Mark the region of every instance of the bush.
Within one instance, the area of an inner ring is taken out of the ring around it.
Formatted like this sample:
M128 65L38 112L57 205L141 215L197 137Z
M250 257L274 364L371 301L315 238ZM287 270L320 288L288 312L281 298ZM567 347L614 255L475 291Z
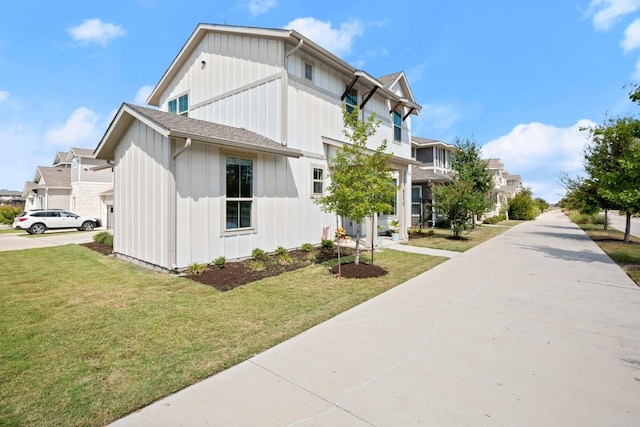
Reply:
M450 229L451 227L451 221L448 219L438 219L436 222L436 228L446 229Z
M221 256L213 260L213 264L215 267L220 269L225 267L226 265L226 258L223 256Z
M292 257L287 252L286 254L280 255L278 255L278 263L281 265L288 265L293 264L294 261Z
M572 212L569 216L571 221L577 224L588 224L605 225L605 220L604 215L594 214L588 214L576 212Z
M0 223L4 224L11 225L16 217L23 211L23 207L7 206L0 206Z
M281 246L280 246L276 249L275 254L280 257L281 257L285 255L288 255L288 250Z
M312 244L308 243L305 243L301 245L301 250L305 252L311 252L314 250L314 246Z
M252 252L252 259L255 261L262 261L266 259L267 257L267 253L263 250L259 248L255 248Z
M113 236L109 233L105 231L103 231L98 233L93 236L93 241L96 243L104 244L109 246L113 246Z
M264 264L262 261L254 260L255 261L251 261L249 267L251 268L249 269L255 270L257 271L262 270L265 268Z
M502 221L506 220L506 215L502 214L499 215L486 218L483 220L483 224L496 224Z
M329 239L323 239L321 243L322 248L329 249L333 249L334 247L334 241Z
M206 270L207 266L206 264L194 263L193 263L188 266L187 271L186 269L187 274L192 275L199 276L203 274Z

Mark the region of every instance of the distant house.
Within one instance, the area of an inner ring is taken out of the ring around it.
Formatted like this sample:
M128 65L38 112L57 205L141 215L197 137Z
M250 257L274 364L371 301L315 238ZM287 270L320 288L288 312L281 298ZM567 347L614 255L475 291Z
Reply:
M522 183L520 175L512 175L507 172L503 164L499 158L493 158L485 160L494 180L494 188L489 193L489 197L493 204L492 208L483 215L486 217L496 216L508 209L509 200L519 193L522 188Z
M392 217L400 219L403 238L411 219L409 166L415 162L411 157L411 118L422 109L414 100L406 76L400 72L377 78L357 69L295 31L287 30L199 24L152 91L148 102L158 110L123 103L94 153L95 158L112 162L114 166L114 251L118 256L167 269L182 269L193 263L209 262L221 256L231 259L249 257L254 248L272 251L281 246L289 249L331 238L337 223L353 233L357 225L348 218L338 218L322 211L313 199L326 193L330 180L328 161L339 147L348 142L343 135L342 106L361 109L363 118L375 112L382 125L368 143L373 150L386 138L398 189ZM388 219L383 215L363 224L362 231L368 240L376 237L377 222Z
M0 206L23 206L26 200L22 196L22 192L18 191L13 191L5 189L0 189Z
M111 168L105 168L106 162L92 158L93 150L82 148L71 148L68 152L56 152L52 166L37 166L33 181L26 182L22 195L25 199L25 210L36 209L63 209L70 210L80 215L100 218L104 224L107 218L108 203L111 200L100 195L113 187Z
M453 176L450 159L456 149L454 145L448 144L442 141L412 136L412 146L413 158L420 163L412 168L412 214L411 225L416 226L434 226L437 219L437 214L434 204L433 189L435 185L441 185L451 180Z

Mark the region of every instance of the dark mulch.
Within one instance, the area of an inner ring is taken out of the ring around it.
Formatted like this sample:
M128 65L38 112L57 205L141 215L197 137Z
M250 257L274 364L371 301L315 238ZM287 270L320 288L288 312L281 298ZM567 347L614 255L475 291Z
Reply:
M379 277L387 274L387 271L376 265L361 263L357 264L353 263L346 263L344 264L334 266L331 271L336 275L340 274L341 277L346 278L370 278Z
M91 242L87 243L83 243L82 245L88 248L100 253L104 255L110 255L112 252L112 246L101 243Z
M291 259L290 263L279 262L275 255L270 255L263 263L264 268L259 270L251 268L252 259L234 262L227 262L223 268L218 268L210 264L202 275L185 275L190 279L215 288L221 291L227 291L242 285L265 278L275 276L289 271L293 271L315 263L319 264L331 260L337 259L337 248L330 249L320 248L315 251L315 257L310 257L309 253L299 250L290 251L289 255ZM384 275L387 271L375 265L361 263L357 266L352 263L346 263L341 266L342 273L341 278L361 278L378 277ZM82 245L104 255L112 254L112 247L104 244L92 242ZM342 247L340 253L342 257L355 254L355 249ZM337 266L331 270L337 275Z

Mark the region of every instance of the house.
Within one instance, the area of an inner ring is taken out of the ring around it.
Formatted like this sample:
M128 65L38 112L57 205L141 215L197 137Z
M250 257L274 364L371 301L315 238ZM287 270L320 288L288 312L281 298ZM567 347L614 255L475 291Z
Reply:
M352 234L357 224L321 210L313 199L325 194L330 181L329 160L338 148L348 142L343 135L342 105L360 109L363 118L375 113L381 122L378 132L367 141L372 150L386 138L398 189L392 216L400 220L403 238L411 218L410 178L411 152L411 118L422 109L414 100L406 76L400 72L377 78L355 68L294 30L199 24L151 93L147 103L159 110L124 103L121 107L94 152L94 157L114 164L114 252L121 257L165 269L182 269L193 263L205 263L222 256L230 260L248 257L255 247L271 252L280 246L291 249L306 243L320 243L322 238L331 238L337 225L344 226ZM376 237L378 217L362 224L362 232L370 242Z
M412 211L411 226L434 226L437 219L437 213L434 207L433 192L433 187L450 181L453 176L450 160L456 149L454 145L448 144L442 141L414 136L412 136L412 157L420 163L412 168Z
M508 209L509 200L519 193L522 188L522 183L520 175L512 175L507 172L503 164L499 158L486 159L487 166L493 177L494 183L494 188L489 193L489 198L493 203L493 207L485 213L484 217L496 216Z
M105 162L93 158L93 150L82 148L72 148L66 152L56 152L52 166L37 166L33 181L26 182L22 195L25 199L25 210L36 209L52 209L56 208L70 210L80 215L100 218L104 224L107 214L109 199L100 198L102 193L112 188L112 172L110 168L104 168Z
M5 189L0 189L0 206L23 206L26 200L22 196L22 192L18 191L13 191Z

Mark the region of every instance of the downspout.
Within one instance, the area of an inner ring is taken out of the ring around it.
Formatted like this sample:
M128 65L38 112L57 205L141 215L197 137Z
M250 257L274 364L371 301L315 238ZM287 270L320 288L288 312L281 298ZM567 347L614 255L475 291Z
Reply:
M173 223L173 228L172 232L173 236L173 240L170 245L170 257L173 270L177 270L177 238L178 240L177 231L177 213L176 180L176 158L191 146L192 140L191 138L187 138L185 144L172 155L172 165L173 172L172 174L173 178L171 183L173 188L169 191L173 199L172 201L173 209L172 217Z

